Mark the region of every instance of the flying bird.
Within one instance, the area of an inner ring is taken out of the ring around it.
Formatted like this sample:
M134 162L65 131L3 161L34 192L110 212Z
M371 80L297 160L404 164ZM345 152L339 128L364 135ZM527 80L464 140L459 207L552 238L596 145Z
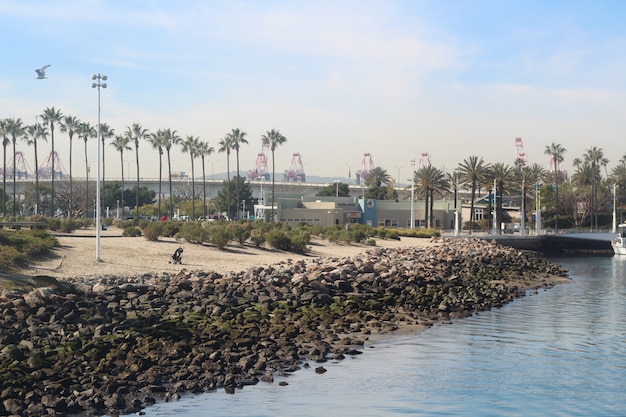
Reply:
M46 65L34 71L38 74L37 75L36 79L44 79L48 78L45 75L45 70L51 65Z

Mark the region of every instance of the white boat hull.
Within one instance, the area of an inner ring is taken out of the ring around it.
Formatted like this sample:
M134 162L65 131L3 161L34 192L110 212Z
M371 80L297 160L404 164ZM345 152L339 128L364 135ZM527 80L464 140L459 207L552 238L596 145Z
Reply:
M626 255L626 248L624 238L620 237L619 237L611 242L615 254L618 255Z

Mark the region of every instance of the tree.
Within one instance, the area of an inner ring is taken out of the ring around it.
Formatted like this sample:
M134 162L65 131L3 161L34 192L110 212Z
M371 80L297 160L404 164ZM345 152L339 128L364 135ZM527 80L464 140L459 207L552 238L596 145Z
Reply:
M35 211L36 215L40 209L39 180L39 173L38 152L37 143L40 138L46 139L47 132L44 127L41 126L37 123L38 124L27 126L27 134L23 137L27 144L28 145L33 145L34 149L35 165L35 199L34 203Z
M6 216L6 169L7 151L7 147L10 143L10 140L7 135L8 133L6 126L7 120L3 118L0 122L0 136L2 136L3 156L3 178L2 201L2 216Z
M516 182L520 185L521 189L522 206L521 209L521 218L523 218L525 224L528 204L527 203L527 193L531 186L533 186L543 180L545 176L545 170L541 165L534 163L529 166L520 166L516 172L517 177Z
M159 129L156 133L153 133L148 136L147 141L158 151L159 157L159 183L158 187L157 210L157 215L160 220L161 216L161 207L162 185L162 164L163 148L166 142L165 133L163 130Z
M55 161L56 157L54 135L54 123L60 123L63 117L61 111L56 109L53 107L51 108L46 108L41 116L44 121L45 122L49 123L50 128L51 142L51 156L52 154L51 165L52 172L51 181L51 208L50 206L51 217L54 217L55 209L54 203L55 187Z
M393 179L386 170L380 167L373 167L370 172L365 182L365 184L368 188L365 194L365 198L382 200L387 198L388 194L388 186L393 183Z
M182 143L182 153L189 153L191 161L192 179L192 215L192 220L197 220L197 217L195 215L195 175L194 160L196 156L197 152L197 148L199 147L200 139L189 134Z
M491 166L488 175L489 180L495 182L495 188L494 192L495 196L495 214L496 224L498 227L493 231L499 235L500 231L499 225L503 222L503 196L509 193L514 187L514 170L508 164L496 163Z
M316 196L348 197L350 196L349 191L349 185L341 182L329 184L318 192Z
M230 142L231 146L236 152L236 162L237 176L240 177L239 160L239 151L242 144L248 144L247 140L245 139L246 133L237 128L231 130L230 137ZM237 208L235 212L238 213L240 204L240 200L236 200L236 208ZM236 190L236 195L239 196L239 190ZM239 183L237 181L237 186Z
M470 216L469 221L470 226L469 228L471 233L472 226L475 221L474 211L474 207L476 196L476 189L478 185L484 181L489 165L485 163L482 157L480 158L476 156L470 156L461 163L459 164L458 169L460 177L464 184L469 185L471 188Z
M143 128L139 123L133 123L131 127L127 127L125 134L129 139L129 140L134 141L136 154L136 203L135 226L139 225L138 224L139 218L139 192L140 188L139 181L140 180L139 173L139 141L146 138L149 134L148 130Z
M432 228L433 208L434 206L433 199L435 192L442 194L444 190L447 190L449 186L445 178L443 171L429 164L421 167L415 172L414 184L417 192L425 198L425 216L424 223L426 228Z
M229 207L233 206L233 201L241 201L245 200L246 204L245 205L246 210L251 211L254 204L254 199L249 182L248 184L243 177L235 176L232 181L224 181L223 186L212 200L219 212L225 211ZM235 196L235 191L239 186L240 194ZM228 202L227 198L231 198L232 201ZM239 185L235 184L239 181Z
M124 161L123 154L125 150L129 150L133 149L129 146L130 138L124 135L116 135L110 145L116 149L116 151L120 152L121 172L121 193L120 202L123 208L125 206L124 197Z
M102 173L101 201L101 208L100 206L101 213L104 213L104 207L105 207L104 203L105 197L104 199L105 181L106 176L105 173L105 140L114 137L115 135L114 129L113 129L105 123L100 123L100 133L102 144Z
M83 138L84 142L84 146L85 166L86 179L84 207L84 211L83 215L87 217L88 210L89 205L90 207L89 190L89 170L87 146L88 140L90 137L93 138L97 137L97 132L95 127L91 126L91 123L85 122L81 123L78 129L78 136ZM96 146L100 146L97 143Z
M229 166L230 154L232 147L231 138L228 133L224 138L222 138L218 144L220 146L218 150L219 153L226 153L227 161L227 179L230 184L230 170ZM230 205L226 207L226 212L229 219L231 218ZM230 204L231 199L229 194L227 198L227 203ZM230 187L228 187L226 192L230 193Z
M282 144L286 143L287 139L277 130L272 129L262 136L262 142L271 149L272 157L272 210L271 208L272 216L272 222L275 221L274 215L275 193L275 149Z
M605 160L602 149L595 146L593 146L587 150L583 156L585 161L589 164L591 172L591 224L590 226L592 230L598 227L598 208L597 187L597 183L601 181L600 165L603 165Z
M25 134L26 128L20 118L14 119L6 119L5 128L6 132L11 136L13 148L13 202L12 213L15 218L16 214L16 209L17 205L16 194L16 155L17 157L16 147L17 139L22 137Z
M550 165L554 167L555 198L555 231L559 230L558 229L559 201L559 182L560 170L559 168L564 159L564 154L566 150L562 145L554 143L545 147L544 154L551 156L551 160Z
M164 131L165 147L167 156L168 166L169 190L169 210L170 220L173 216L173 200L174 198L172 192L172 183L171 160L171 149L173 145L179 144L182 140L182 138L178 136L176 130L167 129Z
M61 131L68 133L70 145L69 150L69 207L71 208L73 205L72 201L73 193L73 189L72 182L73 184L72 163L72 155L73 135L77 132L79 127L81 123L79 119L74 116L65 116L60 126ZM68 212L68 217L70 217L70 212Z
M198 155L201 157L202 165L203 190L203 215L206 220L207 216L207 212L206 191L206 185L205 162L205 157L210 155L214 152L214 148L210 146L208 142L201 141L197 150Z

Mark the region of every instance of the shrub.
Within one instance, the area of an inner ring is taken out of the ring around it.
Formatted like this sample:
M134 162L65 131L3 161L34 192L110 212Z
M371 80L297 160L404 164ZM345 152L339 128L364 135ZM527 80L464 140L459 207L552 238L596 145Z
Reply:
M182 222L184 223L180 231L176 234L176 238L183 239L186 241L191 243L200 244L206 242L210 240L210 235L209 230L204 227L201 223L195 222Z
M74 231L83 227L84 223L80 220L69 218L68 219L64 219L60 222L60 226L61 230L65 233L70 233Z
M297 253L306 253L309 249L307 245L310 243L310 234L304 230L299 231L293 231L289 237L291 242L290 245L291 249L290 250Z
M55 231L59 230L61 227L61 220L58 218L47 218L48 229Z
M371 246L376 246L376 240L371 238L369 239L365 242L366 245Z
M228 228L223 225L218 225L212 229L210 234L211 236L211 241L218 249L223 250L232 238L228 229Z
M162 236L164 227L163 223L157 222L149 222L143 230L143 234L146 239L150 241L156 241Z
M233 239L237 240L239 244L243 245L243 244L250 236L250 230L245 223L231 223L226 226L230 235Z
M141 230L134 226L129 226L125 228L124 229L122 235L124 237L136 237L141 236L142 233Z
M258 229L252 229L250 233L250 239L254 244L256 247L260 247L266 241L266 237L264 232Z
M171 237L175 236L178 232L179 233L184 223L179 221L177 221L167 220L160 223L163 225L162 236Z
M267 243L272 247L281 250L289 251L291 248L291 240L289 236L285 232L281 230L272 230L266 235Z
M352 232L352 238L355 242L360 243L364 241L367 237L364 231L360 229L359 229Z

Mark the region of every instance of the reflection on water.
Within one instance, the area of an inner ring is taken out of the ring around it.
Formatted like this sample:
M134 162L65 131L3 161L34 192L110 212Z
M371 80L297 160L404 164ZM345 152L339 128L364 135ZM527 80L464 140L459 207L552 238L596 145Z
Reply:
M160 404L145 410L147 416L170 416L176 414L180 417L213 416L498 416L617 416L626 414L626 258L564 258L555 260L569 269L573 282L520 299L498 310L481 313L450 325L440 325L416 335L398 337L366 348L366 354L340 362L323 364L329 371L322 375L315 374L313 369L302 369L287 379L288 387L261 383L229 395L222 392L186 397L179 402Z

